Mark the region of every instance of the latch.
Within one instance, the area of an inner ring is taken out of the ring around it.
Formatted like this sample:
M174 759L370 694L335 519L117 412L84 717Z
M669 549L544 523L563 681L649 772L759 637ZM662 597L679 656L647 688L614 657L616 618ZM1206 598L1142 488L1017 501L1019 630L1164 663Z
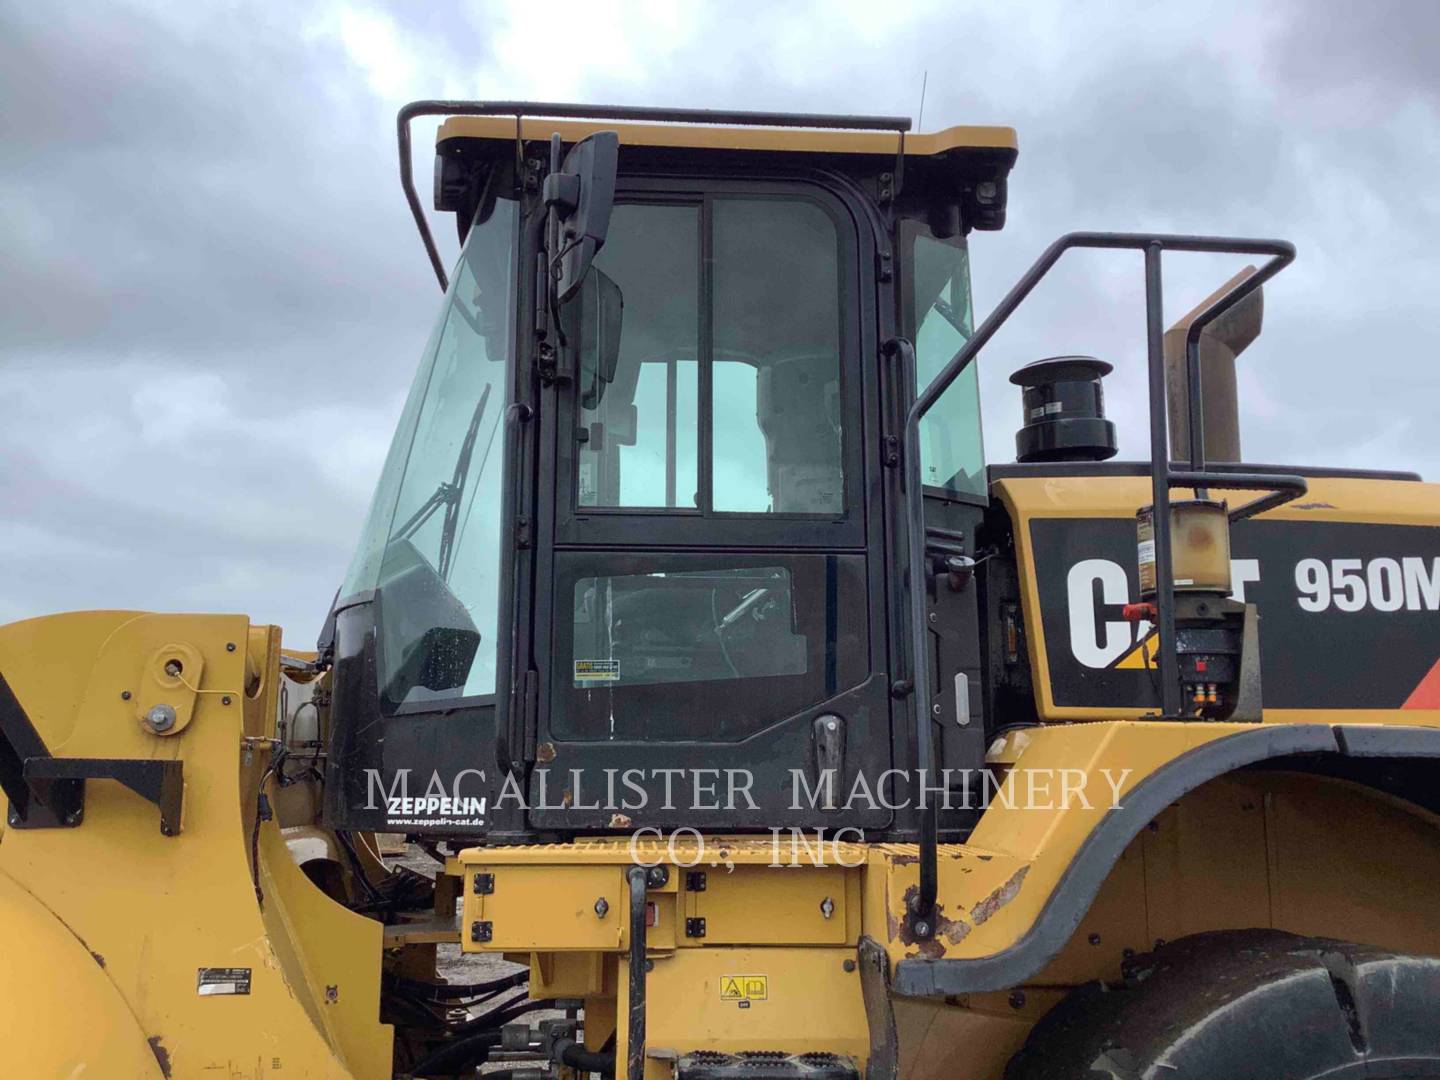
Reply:
M813 723L814 743L819 796L819 809L832 812L839 807L836 789L843 778L845 751L845 726L843 718L833 713L826 713L816 717Z

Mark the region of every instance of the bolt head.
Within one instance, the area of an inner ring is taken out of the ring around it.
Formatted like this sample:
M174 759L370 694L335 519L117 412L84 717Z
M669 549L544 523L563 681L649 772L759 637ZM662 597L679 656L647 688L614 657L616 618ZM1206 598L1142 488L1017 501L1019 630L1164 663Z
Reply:
M177 719L175 709L170 705L162 703L152 707L146 715L146 722L153 731L162 732L170 730L174 725Z
M82 820L83 814L81 810L75 810L66 816L65 822L67 826L78 826Z
M232 653L236 651L236 644L232 642L226 643L226 651Z
M835 909L835 904L832 898L827 896L820 902L820 911L825 919L831 918Z
M132 697L132 693L128 690L123 690L120 696L123 701L129 701Z
M914 924L914 935L920 938L928 938L931 933L931 927L927 920L917 920Z
M224 706L229 706L232 702L232 698L228 695L224 695L221 699L221 704Z
M597 917L603 919L608 914L609 906L608 901L603 897L596 899L594 906L594 910Z

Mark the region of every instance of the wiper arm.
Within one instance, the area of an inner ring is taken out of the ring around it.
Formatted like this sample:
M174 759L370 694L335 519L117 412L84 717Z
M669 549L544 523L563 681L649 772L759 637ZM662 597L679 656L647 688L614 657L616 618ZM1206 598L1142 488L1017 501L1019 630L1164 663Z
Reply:
M442 579L448 582L452 555L459 524L460 505L480 425L486 410L492 386L487 383L477 403L457 458L454 474L450 483L439 549L437 570Z
M448 581L451 560L459 522L459 509L481 422L487 409L491 386L487 383L475 407L465 436L458 453L451 480L441 482L435 491L395 533L394 540L408 539L424 525L440 506L445 506L445 512L437 558L436 570L441 578Z

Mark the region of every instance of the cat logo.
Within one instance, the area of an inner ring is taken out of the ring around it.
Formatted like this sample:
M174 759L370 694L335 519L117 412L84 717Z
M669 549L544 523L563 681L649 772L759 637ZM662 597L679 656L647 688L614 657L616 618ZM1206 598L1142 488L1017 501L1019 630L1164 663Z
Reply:
M749 1008L752 1002L766 1000L768 996L768 975L723 975L720 980L720 999L725 1002L735 1002L741 1008Z

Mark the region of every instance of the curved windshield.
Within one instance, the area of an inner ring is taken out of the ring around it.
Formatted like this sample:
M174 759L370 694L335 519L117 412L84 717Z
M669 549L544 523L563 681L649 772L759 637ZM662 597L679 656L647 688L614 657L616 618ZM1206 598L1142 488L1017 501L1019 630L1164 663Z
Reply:
M342 596L375 593L381 696L388 706L494 693L500 569L500 506L502 471L502 418L508 399L508 360L512 335L515 203L501 198L488 218L472 228L397 428Z
M923 234L916 234L912 246L913 301L912 322L916 355L917 393L924 389L965 344L973 332L968 253L962 241L945 242ZM973 361L931 408L920 425L922 475L924 484L954 492L985 495L986 486L979 402L977 366Z

